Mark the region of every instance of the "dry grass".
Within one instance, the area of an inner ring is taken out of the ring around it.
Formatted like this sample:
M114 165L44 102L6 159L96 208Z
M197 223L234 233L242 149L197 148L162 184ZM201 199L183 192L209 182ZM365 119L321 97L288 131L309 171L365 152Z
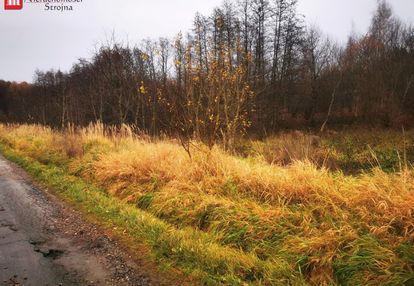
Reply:
M229 155L216 146L211 150L196 142L191 157L173 140L154 141L146 137L135 136L127 125L120 130L108 129L99 124L78 130L72 127L65 132L56 132L42 126L0 126L0 138L13 148L42 163L52 163L68 168L69 172L102 186L112 195L133 204L184 232L198 232L208 235L219 247L208 255L221 257L231 250L232 258L225 263L237 265L243 260L245 264L262 263L284 269L292 276L302 277L307 283L316 285L347 284L366 285L409 285L414 282L414 171L409 166L393 172L385 172L378 168L351 177L341 172L332 172L322 166L327 154L334 154L339 158L343 149L327 144L322 139L293 134L277 139L271 139L274 143L253 142L251 155L244 158ZM258 266L259 272L248 283L262 285L271 285L274 277L265 270L267 266ZM190 242L188 236L175 238L185 244ZM411 142L404 142L404 148L410 148ZM320 165L308 158L318 158Z

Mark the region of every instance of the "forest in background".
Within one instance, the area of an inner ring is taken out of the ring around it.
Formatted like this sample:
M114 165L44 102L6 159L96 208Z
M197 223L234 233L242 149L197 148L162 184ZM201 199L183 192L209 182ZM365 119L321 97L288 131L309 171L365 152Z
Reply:
M0 81L0 120L4 122L25 123L38 123L55 127L63 127L68 125L85 126L92 122L121 126L127 124L142 132L152 135L164 134L200 140L211 146L218 141L229 147L240 134L267 135L286 128L308 128L323 130L328 126L339 126L358 124L400 128L414 123L414 28L398 19L385 1L379 1L368 31L362 35L351 34L346 44L341 46L324 35L319 28L305 25L304 19L297 11L297 0L240 0L225 2L209 16L197 14L191 31L184 35L180 33L173 39L145 40L135 46L117 41L115 35L99 47L90 59L79 59L68 73L57 70L36 71L33 84Z

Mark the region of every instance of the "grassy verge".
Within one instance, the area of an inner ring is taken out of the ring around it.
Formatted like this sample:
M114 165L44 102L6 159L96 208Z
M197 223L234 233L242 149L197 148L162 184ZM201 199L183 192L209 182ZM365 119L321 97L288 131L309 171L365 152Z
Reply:
M147 245L158 260L177 267L202 280L203 285L407 285L413 284L414 252L414 173L409 164L400 164L400 169L384 170L380 168L354 176L317 167L304 157L277 165L273 159L269 160L264 150L257 151L277 144L268 142L252 149L253 155L238 157L227 154L218 148L209 150L198 143L193 149L191 158L172 140L155 141L135 137L126 130L108 135L101 126L61 133L39 126L0 126L0 138L3 152L26 169L40 181L54 188L64 197L102 220L127 232L129 236ZM339 146L334 148L335 154L346 154L343 141L330 137L330 148L340 141ZM331 149L319 146L315 149L317 154L325 152L332 153ZM403 142L402 150L411 150L411 141ZM377 135L372 148L382 149ZM306 141L313 141L311 137L300 137ZM291 142L297 141L297 135L292 135ZM362 163L367 160L357 156Z
M124 203L117 199L109 196L102 189L74 176L68 175L65 170L52 164L45 165L35 161L12 149L3 143L0 146L0 150L5 157L21 166L38 181L52 188L70 202L86 212L99 218L101 223L114 227L125 229L127 233L139 242L144 241L146 245L150 246L156 258L165 262L174 264L201 281L206 285L215 285L219 284L230 285L241 285L244 281L270 285L285 285L289 282L297 285L302 284L300 277L295 277L283 263L262 263L255 257L251 255L244 255L235 250L217 245L208 235L189 230L182 231L129 204ZM269 275L272 279L262 283L262 273Z

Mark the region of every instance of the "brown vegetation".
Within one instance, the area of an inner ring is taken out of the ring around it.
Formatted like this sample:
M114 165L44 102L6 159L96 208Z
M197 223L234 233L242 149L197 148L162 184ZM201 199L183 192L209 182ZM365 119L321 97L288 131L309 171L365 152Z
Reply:
M414 161L413 132L402 134L380 131L368 134L364 131L315 137L298 132L268 139L266 142L256 141L244 143L246 154L244 158L230 155L218 147L209 148L205 145L195 142L191 158L176 142L168 140L155 140L134 135L128 126L118 129L97 125L75 130L71 128L62 134L43 126L0 126L0 140L12 149L52 170L62 169L65 174L91 182L104 188L109 195L129 204L143 213L131 218L132 223L149 242L155 252L165 259L208 276L205 284L218 285L307 285L409 285L413 282L414 200L414 179L411 165ZM349 168L350 163L354 168L372 166L356 176L345 175L341 172L332 172L310 163L324 157L337 162L339 167ZM75 192L92 196L93 188L82 188ZM401 158L391 169L389 164L394 158ZM375 158L377 165L370 165L370 159ZM56 182L66 182L59 177Z

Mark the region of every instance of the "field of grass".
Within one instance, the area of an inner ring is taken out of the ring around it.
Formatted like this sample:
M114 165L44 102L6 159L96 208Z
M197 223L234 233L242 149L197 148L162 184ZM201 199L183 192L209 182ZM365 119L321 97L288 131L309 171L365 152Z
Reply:
M9 158L20 164L41 181L96 215L125 230L125 234L149 246L157 260L178 268L200 279L204 285L414 285L414 170L411 164L414 160L414 132L356 130L317 137L296 132L273 137L262 141L242 141L237 144L236 155L231 155L216 147L211 150L199 143L193 142L190 157L176 141L167 139L157 140L133 135L128 127L116 130L97 125L77 130L69 128L63 133L45 127L29 125L15 126L0 125L1 150Z

